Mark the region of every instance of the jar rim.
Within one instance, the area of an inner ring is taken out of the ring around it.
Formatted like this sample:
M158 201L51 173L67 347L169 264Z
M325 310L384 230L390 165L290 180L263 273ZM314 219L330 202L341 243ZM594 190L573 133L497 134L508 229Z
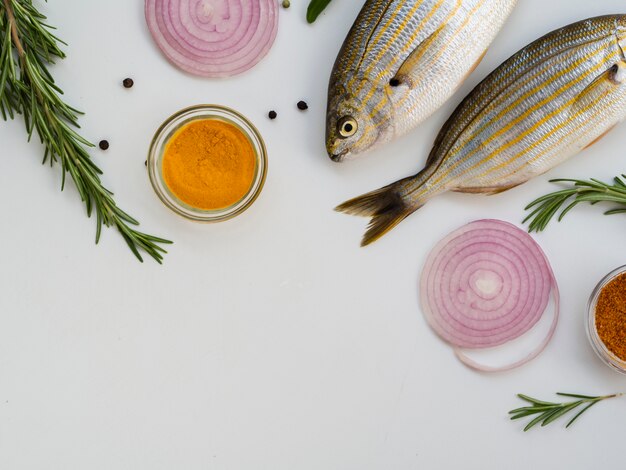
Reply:
M626 362L618 357L612 352L608 348L600 337L596 327L596 307L599 296L606 285L619 276L626 273L626 264L613 270L603 277L593 290L589 298L586 315L586 326L587 336L592 347L597 356L607 365L614 370L626 375Z
M198 104L181 109L168 117L158 128L153 137L149 148L147 162L149 180L156 194L164 205L177 214L189 220L197 222L210 223L219 222L231 219L246 211L258 198L264 186L267 174L268 163L266 145L259 131L243 114L226 106L215 104ZM250 142L253 148L255 157L255 174L249 191L237 202L227 207L215 210L205 210L190 206L176 196L165 183L162 172L162 158L165 147L176 131L190 122L206 119L216 119L233 125L243 132Z

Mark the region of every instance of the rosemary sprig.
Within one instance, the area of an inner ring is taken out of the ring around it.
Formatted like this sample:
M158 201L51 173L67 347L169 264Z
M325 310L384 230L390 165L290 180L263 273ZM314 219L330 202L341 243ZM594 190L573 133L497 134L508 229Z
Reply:
M626 174L621 177L615 177L612 184L605 183L596 179L585 180L569 179L554 179L549 182L556 183L571 183L572 187L551 193L543 196L530 203L524 210L533 210L524 220L524 224L530 220L529 231L543 231L551 220L568 201L568 205L563 209L558 217L558 221L562 220L567 213L580 203L587 202L593 205L599 202L612 202L618 204L616 208L606 211L606 215L622 213L626 212L626 184L622 178L626 178Z
M577 400L562 403L558 403L542 401L522 394L518 394L519 398L529 403L530 405L509 411L510 419L515 420L527 417L535 416L524 428L525 433L540 422L542 427L547 425L570 412L577 410L577 413L567 423L566 428L570 427L582 414L593 406L601 401L622 396L622 393L603 396L589 396L577 394L563 393L557 393L558 396L573 398Z
M311 0L307 9L307 19L308 23L313 23L324 10L332 0Z
M117 206L110 191L103 186L99 175L103 174L90 157L86 149L94 146L77 133L79 111L68 105L61 99L62 91L56 84L48 68L57 59L62 59L66 56L59 46L66 44L52 33L53 27L46 24L46 17L37 10L31 0L0 0L0 114L4 120L13 119L17 113L23 115L29 140L35 130L45 149L43 163L60 163L62 171L61 190L65 187L66 173L70 175L86 207L87 215L96 214L96 243L100 240L102 226L116 227L138 260L143 261L140 251L143 251L160 263L166 251L159 245L172 243L170 241L137 231L132 226L139 225L137 221Z

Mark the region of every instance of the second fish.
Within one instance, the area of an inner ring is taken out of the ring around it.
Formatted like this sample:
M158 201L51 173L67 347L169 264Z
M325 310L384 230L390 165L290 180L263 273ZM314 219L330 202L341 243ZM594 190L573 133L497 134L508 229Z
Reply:
M411 130L435 111L449 98L477 64L515 6L517 0L367 0L339 52L330 80L327 112L326 139L327 150L331 159L339 161L373 148Z

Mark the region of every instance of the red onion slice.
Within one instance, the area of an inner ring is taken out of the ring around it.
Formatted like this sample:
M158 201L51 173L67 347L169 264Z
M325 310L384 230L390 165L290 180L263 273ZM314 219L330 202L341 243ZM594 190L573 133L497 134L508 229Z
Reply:
M542 250L529 234L506 222L495 220L479 220L464 226L444 238L433 250L427 260L420 282L420 293L423 312L429 324L438 335L455 348L456 354L463 363L477 370L488 371L507 370L524 364L542 352L554 333L558 319L559 307L558 287L553 272ZM546 338L532 352L522 359L504 367L492 367L481 365L467 356L461 349L480 349L496 347L520 337L534 326L546 311L551 291L555 301L554 317Z
M148 27L155 41L169 60L182 69L193 74L208 77L227 77L241 73L256 65L269 51L275 39L278 28L278 6L276 0L145 0L145 14Z

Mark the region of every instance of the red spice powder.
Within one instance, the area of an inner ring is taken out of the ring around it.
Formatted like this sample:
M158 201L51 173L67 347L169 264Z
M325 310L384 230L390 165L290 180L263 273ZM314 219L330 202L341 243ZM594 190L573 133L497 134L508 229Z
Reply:
M619 358L626 361L626 273L618 276L605 285L601 291L596 305L595 314L595 319L596 329L601 340L612 353Z

